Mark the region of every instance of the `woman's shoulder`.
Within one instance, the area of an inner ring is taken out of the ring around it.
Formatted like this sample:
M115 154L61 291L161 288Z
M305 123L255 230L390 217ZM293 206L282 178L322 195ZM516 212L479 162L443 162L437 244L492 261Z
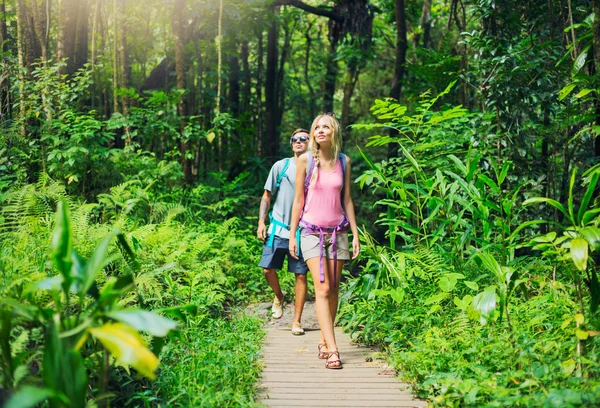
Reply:
M310 152L306 151L308 152L306 152L302 154L298 157L298 161L303 163L307 163L309 158Z

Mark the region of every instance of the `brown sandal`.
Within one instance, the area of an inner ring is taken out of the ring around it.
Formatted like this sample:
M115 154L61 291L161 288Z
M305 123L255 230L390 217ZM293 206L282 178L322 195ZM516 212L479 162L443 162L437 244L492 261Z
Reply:
M325 343L321 343L319 344L318 345L318 358L321 359L326 359L329 357L329 353L325 351L322 351L322 349L327 347L327 344Z
M342 365L338 351L328 352L328 357L326 358L329 358L334 355L336 355L338 359L334 360L327 360L324 366L328 369L339 369L343 368Z

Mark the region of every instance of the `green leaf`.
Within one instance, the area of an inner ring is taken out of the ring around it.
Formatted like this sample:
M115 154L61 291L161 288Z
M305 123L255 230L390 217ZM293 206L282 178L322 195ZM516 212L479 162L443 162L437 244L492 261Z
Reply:
M193 304L188 304L186 305L173 307L154 310L156 311L172 317L177 318L185 322L186 315L193 315L191 316L197 315L198 311L197 305Z
M582 223L584 215L587 210L588 205L593 195L598 181L600 177L600 172L594 172L591 177L585 194L581 202L578 212L577 218L577 222L580 226L584 226Z
M507 175L510 168L512 167L513 163L512 161L507 161L503 164L500 175L498 175L498 186L502 185Z
M413 156L411 154L404 146L400 144L400 146L405 156L406 156L413 166L417 171L421 171L422 170L420 166Z
M483 324L485 323L488 316L495 310L497 301L496 286L492 285L485 288L484 291L475 296L473 300L473 308L477 311L482 315L481 322Z
M52 246L53 250L52 257L59 271L64 278L63 287L66 293L72 284L71 271L72 262L71 257L72 243L70 221L68 207L64 199L59 200L56 215L55 227L52 239Z
M457 169L459 169L463 175L463 176L467 176L468 172L467 168L459 158L452 154L451 154L447 157L453 161Z
M523 202L523 206L536 203L545 203L550 205L556 208L564 214L566 218L570 219L572 222L572 217L569 216L563 205L559 202L555 200L549 198L539 197L536 197L525 200L525 202Z
M600 249L600 228L596 227L589 226L581 229L579 233L588 243L592 250Z
M588 253L588 244L586 240L579 238L571 240L571 256L574 263L577 268L582 271L587 269Z
M574 212L574 195L573 190L574 188L577 171L577 167L574 167L571 177L570 181L569 190L569 194L567 202L568 206L568 211L570 216L569 219L570 219L572 224L575 225L576 223Z
M436 304L447 298L449 295L449 293L444 292L431 296L425 300L425 305L428 305L436 303Z
M576 367L576 363L575 363L574 359L571 358L561 363L561 367L562 371L565 376L568 376L572 374Z
M439 287L445 292L450 292L453 290L457 283L458 279L464 279L464 275L455 273L449 273L444 275L440 278L440 279L438 283Z
M576 85L576 83L569 83L559 91L559 95L558 97L559 101L561 101L565 98L575 89Z
M93 253L86 263L84 271L86 271L84 275L80 277L82 286L81 291L82 294L87 292L94 283L99 272L103 270L106 265L112 261L111 257L107 257L108 247L110 242L116 234L113 232L104 237L96 247Z
M505 275L500 265L492 255L485 253L477 253L474 257L479 266L483 267L489 271L499 280L503 282Z
M138 309L126 309L124 310L112 311L106 314L109 317L113 319L129 325L140 331L145 331L154 336L159 337L163 337L167 335L169 331L174 330L178 326L176 322L149 311Z
M102 326L97 328L89 329L89 332L96 338L101 341L106 348L120 363L132 366L143 375L151 379L155 379L155 371L158 366L159 362L157 358L146 346L141 336L132 327L122 323L107 323Z
M464 281L463 283L469 288L476 291L477 290L479 289L479 285L475 282L471 281Z
M30 386L23 386L7 401L3 408L25 408L34 407L49 398L52 398L58 396L55 392L49 389Z
M586 340L589 336L589 335L588 331L582 330L578 328L575 331L576 337L580 340Z
M572 71L572 75L574 76L579 73L581 69L585 64L587 58L589 47L588 47L582 51L578 56L576 60L574 61Z
M499 194L501 193L501 189L500 188L493 180L486 176L482 174L481 174L479 175L478 176L478 180L481 180L490 187L491 190Z

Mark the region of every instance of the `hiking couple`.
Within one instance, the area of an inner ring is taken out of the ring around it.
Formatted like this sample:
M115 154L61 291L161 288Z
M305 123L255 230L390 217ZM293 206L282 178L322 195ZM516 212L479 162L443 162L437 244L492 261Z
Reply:
M295 156L277 162L272 166L261 200L257 236L264 241L263 253L259 266L264 268L265 277L275 294L272 309L274 319L283 316L284 295L278 281L277 270L282 269L284 258L288 255L288 270L296 274L294 318L292 325L292 334L298 335L305 334L300 321L306 297L307 284L306 275L309 269L315 288L317 318L321 331L318 347L318 358L326 360L325 367L332 369L343 368L334 334L334 325L338 304L340 278L344 262L351 259L347 230L352 230L352 260L358 256L360 247L353 203L350 192L351 163L349 158L341 152L341 137L339 123L332 113L318 115L312 123L310 132L304 129L294 131L289 141ZM272 213L268 213L273 194L276 198ZM265 222L268 214L270 221L268 232Z

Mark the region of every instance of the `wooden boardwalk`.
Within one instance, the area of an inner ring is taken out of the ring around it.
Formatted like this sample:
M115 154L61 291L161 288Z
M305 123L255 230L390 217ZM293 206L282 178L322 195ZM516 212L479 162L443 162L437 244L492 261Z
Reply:
M270 328L263 348L265 366L262 379L261 403L268 407L389 407L397 408L404 407L427 407L426 401L415 400L412 394L406 390L407 384L399 382L393 375L393 371L387 368L383 362L375 360L371 349L352 344L350 338L340 329L336 327L336 338L344 368L340 370L325 369L325 360L317 359L317 345L319 341L319 330L308 330L304 336L293 336L288 329Z

